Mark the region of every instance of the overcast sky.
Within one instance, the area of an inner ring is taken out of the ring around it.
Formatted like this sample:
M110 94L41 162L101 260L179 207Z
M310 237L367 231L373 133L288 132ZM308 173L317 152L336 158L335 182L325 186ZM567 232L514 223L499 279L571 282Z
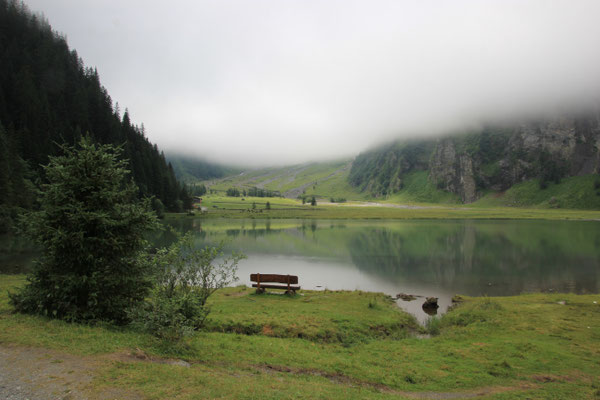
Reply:
M165 150L179 150L218 161L257 164L286 164L333 157L352 156L373 145L391 138L443 133L475 126L482 121L503 119L597 102L600 94L600 0L401 1L299 0L24 0L34 12L42 12L56 31L63 33L87 66L97 67L103 84L123 111L126 106L134 123L144 123L149 138Z

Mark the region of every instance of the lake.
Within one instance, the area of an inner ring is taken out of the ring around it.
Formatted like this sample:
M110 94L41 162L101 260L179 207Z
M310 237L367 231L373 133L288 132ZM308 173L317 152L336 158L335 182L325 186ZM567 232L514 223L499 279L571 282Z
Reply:
M298 275L302 289L361 290L383 292L393 296L403 293L424 297L410 302L398 300L399 306L412 313L422 322L429 317L421 308L425 296L439 297L439 313L445 312L454 294L477 296L504 296L531 292L552 291L582 293L600 293L600 223L592 221L462 220L397 220L391 221L255 219L239 220L172 219L165 222L180 231L194 231L199 245L216 244L225 240L227 250L240 250L249 257L239 264L239 283L250 285L249 273L274 273ZM171 233L164 233L155 239L160 244L173 240Z
M240 250L249 257L240 262L238 275L242 284L250 285L249 273L274 273L298 275L302 289L358 290L383 292L393 296L399 293L439 297L439 313L445 312L454 294L498 296L512 295L530 292L551 291L582 293L600 293L600 223L592 221L462 220L364 220L216 219L182 218L164 221L180 232L194 231L198 247L226 241L226 250ZM5 237L0 239L0 273L25 272L36 254L28 241ZM398 300L399 306L412 313L422 322L428 317L421 308L424 297L410 302ZM167 231L152 235L152 241L158 245L165 245L174 241L174 235Z

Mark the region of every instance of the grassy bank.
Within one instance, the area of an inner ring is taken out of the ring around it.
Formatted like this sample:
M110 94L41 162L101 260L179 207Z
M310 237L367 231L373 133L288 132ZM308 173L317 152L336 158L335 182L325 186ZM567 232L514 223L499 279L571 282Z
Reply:
M411 336L418 329L413 320L382 295L360 292L303 292L292 298L272 294L256 295L249 289L241 287L227 289L212 297L212 312L207 330L188 340L185 347L165 346L146 335L122 328L68 324L43 318L11 314L7 302L6 289L23 284L23 276L0 275L0 345L41 347L83 357L96 365L94 377L87 389L92 396L115 387L125 387L144 398L312 398L459 398L474 395L479 398L508 399L543 398L578 399L597 398L600 393L600 295L539 294L500 298L468 298L458 307L429 325L435 335L427 340ZM184 359L190 363L189 367L169 364L170 359Z
M590 210L558 209L518 207L489 207L464 205L443 205L424 203L411 203L403 207L388 201L379 204L352 202L340 203L318 202L317 206L312 206L308 203L303 205L300 200L281 198L230 197L215 195L204 196L202 205L208 209L204 214L199 212L195 215L207 218L288 218L300 219L304 218L335 219L512 219L585 220L600 220L600 211ZM268 201L270 209L265 208ZM168 214L170 218L176 214Z

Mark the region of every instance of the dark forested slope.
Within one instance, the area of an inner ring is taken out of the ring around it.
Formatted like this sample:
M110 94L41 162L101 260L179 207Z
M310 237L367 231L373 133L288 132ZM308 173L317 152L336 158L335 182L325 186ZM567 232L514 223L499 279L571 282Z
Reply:
M127 110L121 114L100 82L98 72L94 69L85 67L75 50L70 50L64 37L52 30L48 22L39 16L29 12L23 3L11 0L0 0L0 207L5 216L8 209L16 207L29 207L32 202L32 183L39 179L42 164L47 164L48 156L57 154L60 150L57 144L75 144L79 136L89 134L96 142L124 145L124 155L129 161L133 177L140 190L140 196L155 195L169 210L181 210L190 199L186 191L176 180L172 166L168 164L162 152L145 137L144 129L132 123Z

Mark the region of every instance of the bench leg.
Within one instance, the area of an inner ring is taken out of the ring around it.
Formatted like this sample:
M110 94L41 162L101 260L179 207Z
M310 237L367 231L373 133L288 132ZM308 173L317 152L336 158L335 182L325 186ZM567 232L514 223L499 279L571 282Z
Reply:
M261 294L265 292L265 289L261 287L262 288L257 288L256 290L256 294Z
M286 290L285 294L288 295L292 296L296 294L295 291L296 290L293 290L289 289L291 290Z

